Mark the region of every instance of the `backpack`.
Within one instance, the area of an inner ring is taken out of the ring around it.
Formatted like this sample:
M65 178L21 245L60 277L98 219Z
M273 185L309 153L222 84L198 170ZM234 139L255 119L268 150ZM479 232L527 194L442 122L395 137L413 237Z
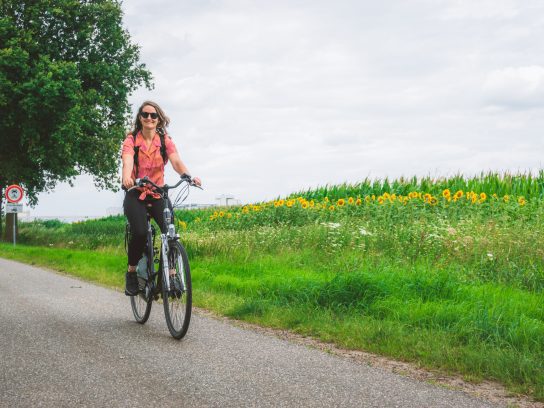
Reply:
M161 146L160 147L160 152L163 159L164 164L166 164L168 159L167 156L165 142L165 134L163 129L156 129L159 134ZM137 130L138 131L134 131L131 135L133 139L134 149L134 167L137 175L138 173L138 160L139 146L135 145L137 135L139 131Z

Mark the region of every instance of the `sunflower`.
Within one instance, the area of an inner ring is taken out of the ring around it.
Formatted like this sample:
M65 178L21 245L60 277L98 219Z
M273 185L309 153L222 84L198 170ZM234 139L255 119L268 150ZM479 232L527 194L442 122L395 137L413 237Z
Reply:
M424 202L429 203L432 197L432 195L428 193L427 193L423 196Z
M357 198L357 201L356 199L355 205L359 205L358 206L362 204L362 202L361 198ZM365 199L366 202L369 202L370 200L368 196L366 196Z
M289 200L286 202L286 206L290 208L294 205L295 200L291 200L293 199Z
M435 197L431 197L429 201L429 204L432 206L436 206L438 203L438 199Z
M521 207L522 206L526 205L527 201L526 200L523 196L520 196L518 199L518 203Z
M485 201L487 198L487 197L486 193L482 192L479 197L481 202Z
M449 189L445 189L444 191L443 189L442 195L443 197L447 199L447 198L451 197L451 191Z
M349 197L348 200L348 204L353 205L355 203L355 199L353 197Z
M334 211L335 210L335 206L333 205L332 204L329 208L330 211Z
M506 203L508 203L510 199L510 196L509 195L505 195L503 198L503 201Z
M307 209L309 207L309 203L307 201L303 201L301 205L303 209Z
M379 196L378 198L378 202L380 205L384 204L385 200L383 196Z
M232 218L232 214L231 213L227 213L227 218L230 219Z
M337 205L340 207L343 207L345 204L345 200L342 198L337 201Z

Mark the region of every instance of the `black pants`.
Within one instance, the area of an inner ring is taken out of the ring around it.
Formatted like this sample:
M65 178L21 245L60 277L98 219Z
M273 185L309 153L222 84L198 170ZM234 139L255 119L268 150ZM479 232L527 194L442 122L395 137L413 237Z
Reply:
M126 194L123 205L125 214L130 225L130 237L128 247L128 265L135 266L141 257L145 247L147 236L147 214L149 213L164 234L167 230L164 220L164 199L147 199L143 201L138 199L140 192L136 190L132 190ZM169 205L171 212L172 210L171 205Z

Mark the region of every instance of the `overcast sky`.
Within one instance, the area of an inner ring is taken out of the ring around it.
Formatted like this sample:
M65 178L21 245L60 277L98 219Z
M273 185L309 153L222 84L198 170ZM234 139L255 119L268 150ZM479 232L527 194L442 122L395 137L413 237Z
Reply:
M356 182L368 177L445 176L460 172L469 176L484 171L534 171L544 167L544 3L540 1L477 0L397 1L313 1L124 0L124 22L134 42L141 46L141 58L154 75L155 90L140 90L129 98L135 109L145 98L157 101L172 119L169 131L192 174L202 177L205 192L193 191L189 201L212 204L219 194L232 194L243 202L261 201L329 183ZM80 177L74 189L62 184L51 194L42 194L33 215L105 215L109 207L122 207L122 193L96 192L90 177ZM170 168L165 181L176 180Z

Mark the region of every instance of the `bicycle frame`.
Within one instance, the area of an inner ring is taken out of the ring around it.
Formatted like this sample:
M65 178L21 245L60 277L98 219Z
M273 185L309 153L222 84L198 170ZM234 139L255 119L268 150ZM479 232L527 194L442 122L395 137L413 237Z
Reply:
M182 176L179 182L173 186L166 185L162 187L158 186L146 177L142 179L137 179L134 186L127 190L127 192L135 188L148 184L154 187L164 201L164 205L163 218L166 229L166 233L161 231L160 239L161 243L160 264L162 268L162 284L165 285L167 290L170 291L170 282L169 277L170 273L168 265L168 253L169 243L179 240L179 236L176 232L175 226L173 222L173 213L170 208L172 207L168 195L168 190L178 187L183 181L190 182L190 177L186 176ZM149 214L148 215L148 244L150 247L150 251L148 262L148 277L151 282L155 278L154 263L154 253L152 232L152 228ZM182 289L186 286L185 279L182 273Z

